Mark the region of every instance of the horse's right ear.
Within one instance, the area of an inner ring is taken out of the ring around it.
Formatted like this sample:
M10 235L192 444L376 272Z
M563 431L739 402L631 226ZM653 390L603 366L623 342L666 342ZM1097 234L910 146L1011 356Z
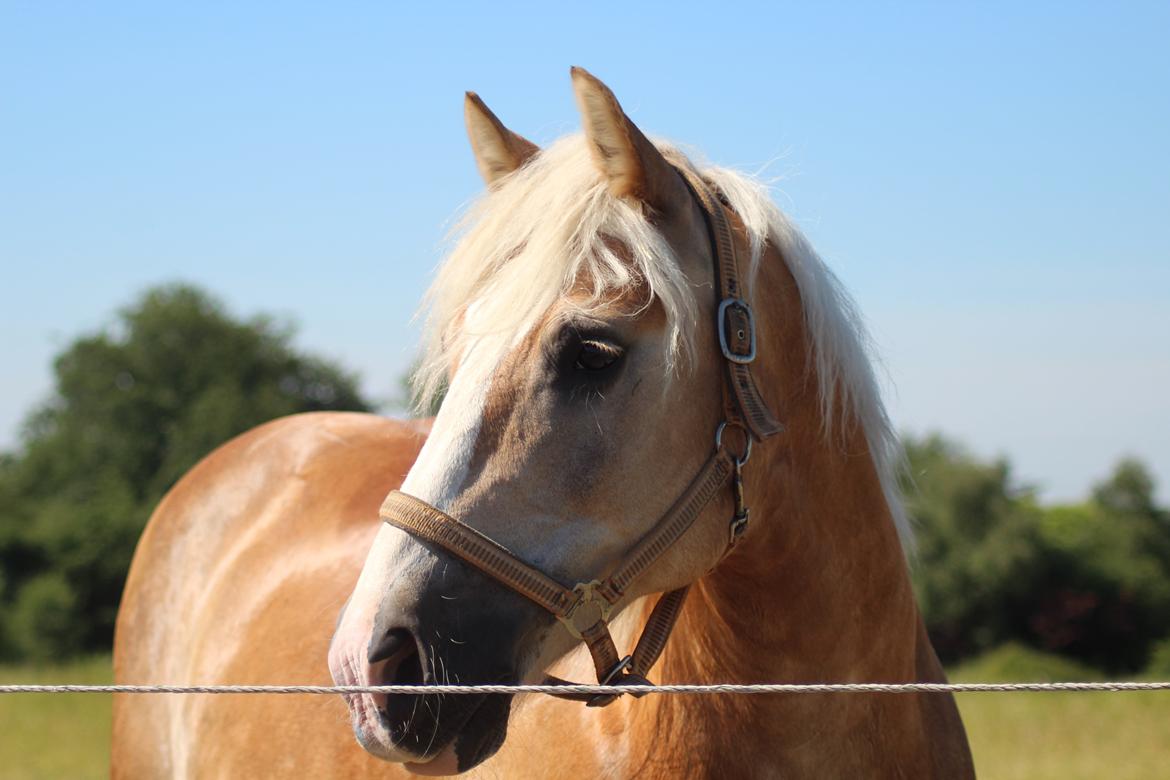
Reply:
M495 115L474 92L466 92L464 108L465 121L470 142L479 170L486 184L491 188L503 177L517 169L539 151L539 147L505 127Z

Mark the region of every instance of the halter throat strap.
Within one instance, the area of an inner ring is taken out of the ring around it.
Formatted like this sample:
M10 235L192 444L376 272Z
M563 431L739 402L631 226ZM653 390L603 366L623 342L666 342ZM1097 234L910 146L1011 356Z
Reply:
M568 587L540 571L494 540L422 500L399 491L392 491L381 506L380 519L449 552L553 614L574 637L584 642L591 653L599 683L631 686L631 694L638 696L637 687L652 685L645 677L660 656L681 611L689 586L670 591L659 598L632 654L620 658L607 624L612 610L626 594L630 585L688 530L717 493L732 481L735 512L729 525L728 551L745 532L749 515L743 499L742 467L750 454L753 440L763 440L783 430L763 399L749 369L757 351L754 317L741 282L735 239L723 204L700 177L681 167L676 169L699 205L708 228L718 290L717 335L726 370L723 391L724 418L716 432L714 452L666 514L604 577ZM739 454L731 453L722 438L727 427L742 429L745 449ZM565 694L561 697L586 701L589 706L605 706L617 696ZM549 677L548 683L564 683L559 678Z

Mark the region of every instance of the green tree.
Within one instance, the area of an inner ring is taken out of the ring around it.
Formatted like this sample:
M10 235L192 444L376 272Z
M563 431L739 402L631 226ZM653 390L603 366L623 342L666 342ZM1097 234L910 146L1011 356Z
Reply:
M370 409L358 391L355 378L324 359L296 351L291 344L292 329L263 316L245 321L232 317L217 300L194 287L179 285L151 289L122 311L108 329L78 339L55 359L55 395L28 418L20 451L0 458L0 653L34 657L108 648L123 581L138 536L158 500L195 462L228 438L273 418L302 411Z
M1091 499L1081 504L1040 507L1031 491L1014 483L1007 461L983 462L938 435L905 443L914 484L906 486L907 506L916 523L919 550L913 577L929 632L942 658L951 661L1011 641L1067 656L1112 672L1133 672L1144 666L1157 640L1170 634L1170 527L1165 510L1156 506L1153 478L1141 463L1130 459L1120 462L1111 476L1093 488Z
M1109 478L1095 486L1092 492L1093 501L1103 508L1113 513L1144 516L1156 521L1165 519L1164 514L1155 504L1155 480L1143 463L1133 458L1125 458L1116 465L1113 473Z
M1042 542L1048 575L1043 588L1038 590L1030 622L1033 642L1047 649L1068 654L1113 671L1134 672L1146 663L1155 640L1170 633L1170 528L1154 497L1155 482L1143 464L1131 458L1121 461L1107 479L1093 487L1090 500L1082 504L1058 506L1047 509L1042 525Z
M1036 583L1039 553L1039 510L1030 491L1014 483L1007 461L982 462L953 442L936 434L920 439L906 438L909 479L904 491L917 534L918 550L913 571L916 590L933 642L941 657L948 661L988 649L1025 632L1025 605Z

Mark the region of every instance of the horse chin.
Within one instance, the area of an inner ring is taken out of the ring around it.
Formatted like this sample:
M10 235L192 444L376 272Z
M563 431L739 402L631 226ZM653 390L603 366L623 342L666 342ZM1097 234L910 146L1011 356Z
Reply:
M446 723L428 723L419 733L412 728L402 731L391 729L385 714L379 711L377 728L370 729L360 722L355 729L359 742L366 751L384 760L402 763L413 775L446 776L468 771L494 755L505 741L510 712L511 696L489 695L466 710L461 723L459 713L450 713L456 717ZM427 741L431 742L421 754L404 746L409 743L420 744ZM452 703L449 696L445 703Z
M406 761L403 766L413 774L427 776L449 776L468 771L494 755L503 743L506 734L507 722L505 715L505 719L485 724L469 723L460 735L430 758L423 762Z
M449 746L426 763L405 762L404 767L413 774L424 776L449 776L458 774L462 771L458 765L458 761L453 747Z
M417 774L451 774L468 771L493 756L504 743L507 733L512 695L490 695L478 706L453 740L432 759L417 769L408 767ZM419 771L429 766L432 771Z

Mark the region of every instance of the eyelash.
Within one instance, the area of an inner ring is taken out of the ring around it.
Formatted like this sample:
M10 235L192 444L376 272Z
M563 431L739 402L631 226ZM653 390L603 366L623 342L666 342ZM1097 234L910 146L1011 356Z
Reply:
M574 370L589 372L599 372L610 368L622 355L621 349L615 345L606 342L590 339L582 341L577 350L577 354L574 364ZM584 359L599 357L602 360L594 361L596 365L591 365Z

